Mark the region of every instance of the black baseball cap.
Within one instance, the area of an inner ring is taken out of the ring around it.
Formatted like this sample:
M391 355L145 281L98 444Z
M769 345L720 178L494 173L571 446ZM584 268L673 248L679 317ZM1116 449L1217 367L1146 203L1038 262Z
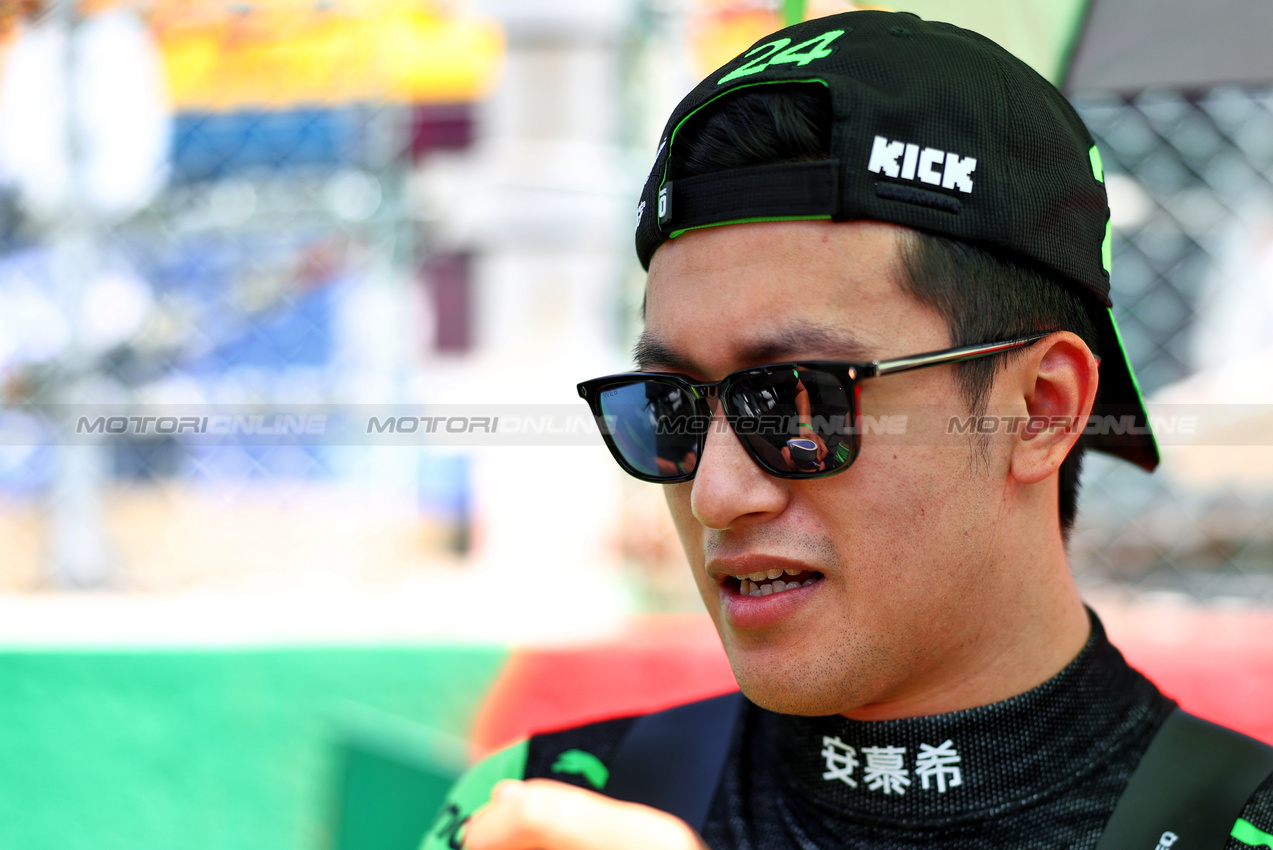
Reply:
M692 229L745 222L816 219L885 221L975 244L1018 262L1026 263L1099 303L1096 315L1102 354L1097 402L1083 439L1090 445L1153 471L1160 459L1145 407L1112 314L1110 295L1110 220L1100 156L1085 125L1059 91L1026 64L978 33L904 13L859 11L809 20L771 34L707 77L682 100L669 119L638 208L636 248L645 269L659 244ZM781 83L825 86L831 108L831 160L746 167L671 180L667 168L680 129L701 109L740 90Z

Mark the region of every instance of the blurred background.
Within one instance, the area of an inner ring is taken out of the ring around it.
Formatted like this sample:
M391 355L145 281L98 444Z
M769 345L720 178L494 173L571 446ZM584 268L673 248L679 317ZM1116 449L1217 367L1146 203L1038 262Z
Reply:
M527 731L727 690L733 682L690 580L658 487L628 480L608 457L573 387L577 380L629 368L644 280L630 243L636 200L669 110L700 77L791 17L847 10L838 0L5 0L0 21L0 694L0 846L20 848L414 848L449 778L469 759ZM1191 709L1273 740L1273 191L1273 12L1262 2L899 1L888 6L962 24L999 40L1070 94L1103 153L1113 215L1115 308L1132 361L1161 425L1164 465L1155 475L1090 456L1071 559L1088 597L1130 657Z

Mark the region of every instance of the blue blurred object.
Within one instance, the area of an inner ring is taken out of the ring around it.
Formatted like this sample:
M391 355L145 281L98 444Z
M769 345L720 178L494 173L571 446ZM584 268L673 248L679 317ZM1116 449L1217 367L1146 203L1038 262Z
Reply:
M332 297L328 287L301 293L254 317L252 321L242 322L235 333L205 356L189 364L192 371L223 371L241 367L250 367L275 370L300 366L323 366L329 364L332 355L331 320Z
M364 132L368 119L367 110L358 108L342 109L308 109L276 112L182 113L175 120L172 168L172 179L175 184L218 179L245 172L273 171L304 166L341 166L357 161L364 145Z
M467 554L471 546L472 485L471 480L472 459L466 455L439 452L427 448L419 453L417 466L418 504L421 513L442 521L455 530L449 548L457 554Z

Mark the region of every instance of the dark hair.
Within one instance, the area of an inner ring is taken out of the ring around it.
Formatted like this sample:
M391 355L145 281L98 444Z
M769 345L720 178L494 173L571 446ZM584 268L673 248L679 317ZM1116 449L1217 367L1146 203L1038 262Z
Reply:
M1081 338L1099 356L1096 327L1089 302L1067 285L1050 279L1030 265L962 241L917 231L902 246L900 286L921 303L938 311L946 320L952 344L958 346L1018 338L1039 331L1069 330ZM822 86L794 84L757 87L726 98L692 117L678 132L670 153L669 176L673 179L762 164L823 160L830 157L830 106L826 90ZM999 357L979 359L956 365L956 373L971 413L983 414L994 378L1005 361ZM1075 519L1081 467L1085 449L1081 441L1073 447L1059 469L1059 522L1066 540Z

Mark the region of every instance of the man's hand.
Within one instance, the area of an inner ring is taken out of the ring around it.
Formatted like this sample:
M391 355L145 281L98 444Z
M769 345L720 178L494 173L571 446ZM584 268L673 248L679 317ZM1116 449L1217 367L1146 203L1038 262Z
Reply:
M526 781L506 780L496 785L487 804L474 813L467 826L464 844L465 850L707 850L706 845L685 822L665 812L647 806L615 800L594 792L552 780L534 779Z

